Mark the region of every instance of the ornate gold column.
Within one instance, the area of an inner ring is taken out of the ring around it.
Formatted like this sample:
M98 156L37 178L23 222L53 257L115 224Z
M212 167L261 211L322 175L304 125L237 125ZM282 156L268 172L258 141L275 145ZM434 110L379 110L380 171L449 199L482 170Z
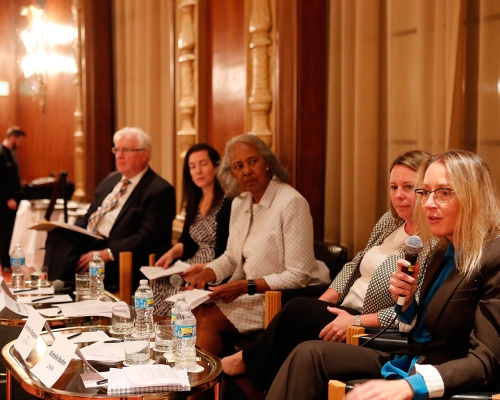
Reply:
M269 147L273 147L273 134L269 127L269 112L271 108L272 98L269 74L269 57L272 41L270 37L270 33L272 26L272 18L269 4L269 0L252 0L252 5L249 24L250 39L251 73L251 95L248 101L251 114L251 128L250 133L254 134L260 137Z
M75 190L73 196L73 200L82 202L85 201L86 191L85 185L86 173L85 157L86 147L86 142L84 126L83 103L83 69L82 58L83 46L82 39L83 19L82 0L73 0L72 8L74 28L76 29L77 35L73 45L74 49L75 62L77 67L74 83L75 87L75 102L74 121L75 125L74 138L74 149L75 171L74 181L75 185Z
M182 186L182 169L185 155L188 149L197 142L196 116L197 99L195 63L196 38L194 25L197 0L179 0L180 24L177 44L178 56L178 70L179 72L177 84L179 95L177 109L177 138L176 187L178 209L181 210Z

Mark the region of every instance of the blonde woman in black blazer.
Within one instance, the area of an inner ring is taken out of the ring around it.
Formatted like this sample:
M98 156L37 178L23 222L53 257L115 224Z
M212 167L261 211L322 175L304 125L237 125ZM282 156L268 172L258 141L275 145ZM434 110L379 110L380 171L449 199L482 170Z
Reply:
M395 300L402 295L406 296L401 319L414 324L409 341L412 354L395 358L389 354L365 348L325 342L306 342L296 347L282 366L268 394L267 399L318 399L326 397L328 379L348 380L362 378L375 379L355 387L345 399L386 399L401 400L446 397L459 393L490 389L498 390L500 371L500 349L498 336L500 329L500 198L488 167L478 155L464 151L449 151L430 158L421 170L417 181L420 203L416 209L418 216L418 230L423 239L439 238L440 246L436 249L428 266L421 289L420 302L415 300L416 280L400 271L405 261L398 262L398 271L394 272L390 281L390 292Z

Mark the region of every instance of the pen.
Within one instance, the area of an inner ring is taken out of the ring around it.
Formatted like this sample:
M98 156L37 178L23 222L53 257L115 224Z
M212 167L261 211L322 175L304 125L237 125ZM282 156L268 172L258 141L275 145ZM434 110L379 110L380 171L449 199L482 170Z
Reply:
M115 339L117 340L111 340L105 341L102 343L117 343L125 341L122 339Z
M104 379L104 380L97 381L96 384L99 385L103 384L108 383L108 379Z
M31 291L40 289L38 288L31 288L27 289L17 290L13 292L15 294L23 292Z
M31 300L32 303L37 302L48 299L54 298L53 294L52 296L48 296L36 299Z
M81 335L83 333L81 332L74 334L67 337L68 341L69 340Z

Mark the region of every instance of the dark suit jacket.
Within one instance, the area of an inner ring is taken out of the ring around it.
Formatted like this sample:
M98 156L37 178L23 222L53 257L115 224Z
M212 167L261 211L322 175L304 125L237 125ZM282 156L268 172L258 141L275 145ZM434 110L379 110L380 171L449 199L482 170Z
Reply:
M175 216L175 189L149 168L145 174L131 193L116 219L109 236L106 240L95 240L90 237L62 229L56 229L48 233L46 244L46 250L44 263L49 267L49 280L61 279L65 281L73 281L74 268L81 254L93 250L97 250L109 247L115 257L115 261L107 263L104 282L107 290L116 290L118 283L118 267L119 253L123 251L129 251L133 253L133 281L136 286L139 279L144 277L139 270L139 266L148 265L148 254L153 253L161 255L171 247L172 229L172 222ZM84 217L78 219L75 224L83 228L87 227L89 217L101 204L105 198L122 177L120 173L116 172L109 175L98 187L95 192L95 196L87 213Z
M500 238L496 238L487 245L481 261L479 270L470 278L462 277L455 268L433 297L424 316L424 322L432 338L432 342L422 348L418 343L410 342L417 354L422 354L426 357L422 364L431 364L436 367L444 382L446 396L461 392L477 390L489 387L499 389L500 364ZM421 298L423 298L442 269L445 250L441 248L436 250L427 268L421 291ZM419 319L422 312L422 305L419 305Z
M156 174L150 167L130 195L120 212L111 230L108 240L108 245L116 259L121 251L131 251L135 255L141 253L150 254L167 243L171 245L172 231L172 222L175 216L175 190L170 184ZM118 172L113 172L96 189L94 198L86 215L78 219L75 224L83 228L87 227L89 217L102 203L104 199L121 179L122 175Z

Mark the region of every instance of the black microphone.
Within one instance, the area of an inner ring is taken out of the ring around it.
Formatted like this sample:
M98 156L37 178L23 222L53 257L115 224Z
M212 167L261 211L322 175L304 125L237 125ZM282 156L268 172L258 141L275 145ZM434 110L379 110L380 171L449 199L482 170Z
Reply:
M67 282L57 279L53 281L52 285L54 289L54 291L59 291L68 290L74 288L75 288L75 281L65 281Z
M423 248L423 244L421 238L415 235L407 238L404 245L405 249L405 260L411 264L408 266L404 266L401 271L411 276L413 275L414 268L418 257L418 255ZM404 304L405 300L405 296L401 295L398 298L396 308L396 313L400 313Z
M171 274L170 281L169 279L171 285L176 286L174 287L184 286L187 284L189 284L178 274L173 274L172 276Z

